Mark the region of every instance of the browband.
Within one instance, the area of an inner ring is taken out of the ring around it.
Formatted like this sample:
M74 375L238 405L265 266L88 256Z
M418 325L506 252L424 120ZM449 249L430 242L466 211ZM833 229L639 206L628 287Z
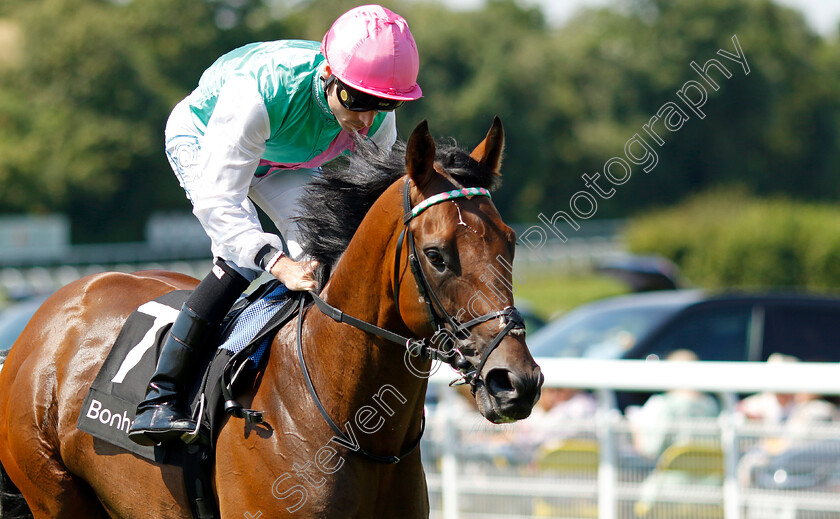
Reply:
M453 190L437 194L424 200L411 209L405 220L407 221L417 216L431 206L444 201L456 198L469 198L473 196L485 196L492 199L491 194L487 189L479 187L471 187Z

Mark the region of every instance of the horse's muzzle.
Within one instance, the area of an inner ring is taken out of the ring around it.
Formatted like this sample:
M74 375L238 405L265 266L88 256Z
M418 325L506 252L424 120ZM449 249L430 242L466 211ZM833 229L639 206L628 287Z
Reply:
M516 373L508 369L500 367L491 369L484 378L484 383L478 388L475 395L484 416L492 422L497 423L509 422L523 419L529 416L540 395L540 391L544 378L539 367L534 363L534 368L528 373Z

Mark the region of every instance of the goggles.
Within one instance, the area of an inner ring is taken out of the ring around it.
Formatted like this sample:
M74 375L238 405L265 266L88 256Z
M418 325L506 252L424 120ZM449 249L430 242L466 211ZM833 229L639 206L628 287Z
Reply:
M334 76L331 76L327 83L335 81L336 87L336 94L341 105L348 110L356 112L375 111L392 111L401 106L405 101L384 98L365 93L348 86Z

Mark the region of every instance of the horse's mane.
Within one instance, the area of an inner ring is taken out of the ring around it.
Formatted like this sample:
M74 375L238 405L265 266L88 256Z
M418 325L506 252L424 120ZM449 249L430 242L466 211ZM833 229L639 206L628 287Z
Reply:
M371 142L358 140L355 153L330 163L305 187L297 220L304 251L308 256L319 261L322 267L318 277L322 286L372 205L385 190L405 173L406 143L398 140L388 152L377 147ZM450 139L436 144L435 161L462 187L483 187L491 191L500 185L501 177L480 164L469 156L469 152L458 147L454 140Z

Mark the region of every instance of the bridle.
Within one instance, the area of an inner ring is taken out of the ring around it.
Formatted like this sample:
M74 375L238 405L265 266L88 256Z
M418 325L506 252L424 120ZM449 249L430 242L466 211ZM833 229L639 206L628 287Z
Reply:
M411 180L406 177L403 194L404 215L403 220L404 227L399 236L395 255L393 288L395 303L399 313L399 300L401 261L401 253L404 241L408 243L409 249L408 261L419 291L436 328L431 339L414 339L403 336L353 317L330 305L314 292L309 293L318 309L337 322L342 322L406 347L411 355L427 359L439 360L449 365L461 375L449 385L469 383L474 394L478 383L481 379L481 372L490 355L509 332L515 329L525 329L524 320L516 309L512 306L485 314L463 323L448 313L429 282L420 262L413 234L409 226L411 221L432 205L457 198L477 196L491 197L489 190L477 187L454 189L428 198L412 208L410 197ZM298 357L308 389L318 409L342 444L369 459L381 463L397 463L416 449L425 430L425 415L421 423L421 430L416 440L400 456L384 456L371 453L361 448L347 436L330 417L317 395L304 359L302 345L302 323L304 318L305 298L301 298L297 328L297 345ZM458 345L448 348L446 344L456 344L469 337L471 328L492 319L502 319L506 324L485 349L477 366L472 365ZM442 339L446 343L443 347L437 345Z
M394 265L394 294L395 304L399 313L399 296L401 261L401 253L404 241L408 241L409 251L408 261L422 299L423 299L436 329L430 341L422 340L414 341L411 347L411 353L424 359L437 359L448 364L462 376L454 381L450 385L469 383L474 395L477 383L481 380L481 372L490 355L511 330L524 327L524 320L516 309L512 306L477 317L465 323L461 323L447 312L428 280L420 262L413 234L409 226L410 222L428 208L438 203L463 197L482 196L491 197L490 192L483 188L462 188L445 192L428 198L416 206L412 208L410 198L410 180L406 178L403 194L404 216L403 220L404 226L398 239ZM485 349L477 366L472 365L458 346L447 348L445 344L454 344L469 337L471 327L496 318L504 320L505 325L501 331ZM443 341L444 347L437 346Z

